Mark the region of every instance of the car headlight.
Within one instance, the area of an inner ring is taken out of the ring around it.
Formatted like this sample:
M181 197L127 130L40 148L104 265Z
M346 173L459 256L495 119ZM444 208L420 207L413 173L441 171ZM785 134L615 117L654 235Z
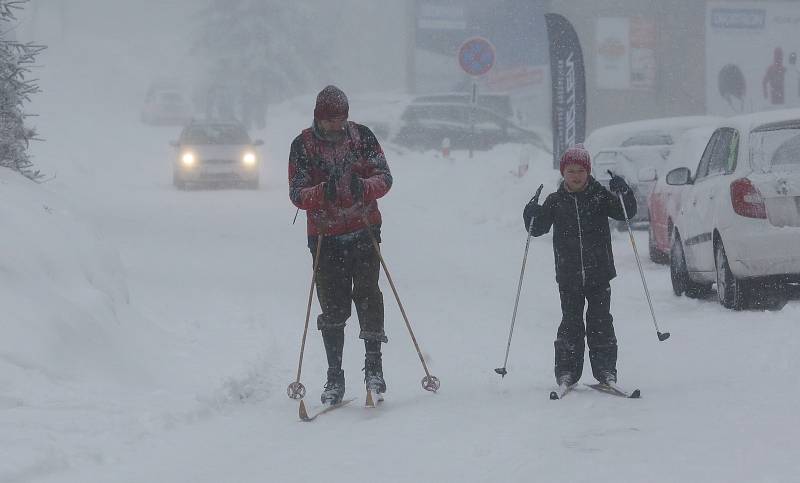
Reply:
M254 153L250 152L244 154L242 160L245 165L250 166L254 166L256 162L256 157Z
M183 165L187 167L192 167L195 163L195 157L193 153L187 152L182 155L181 160Z

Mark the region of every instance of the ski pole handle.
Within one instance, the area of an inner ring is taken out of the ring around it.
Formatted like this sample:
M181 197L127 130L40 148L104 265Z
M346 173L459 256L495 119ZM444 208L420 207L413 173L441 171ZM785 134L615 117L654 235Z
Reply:
M542 190L543 188L543 184L540 184L531 200L537 204Z
M539 197L543 188L543 184L540 184L540 185L537 189L534 195L529 202L529 204L532 203L538 205ZM530 239L531 236L534 217L532 215L530 223L528 227L528 238Z

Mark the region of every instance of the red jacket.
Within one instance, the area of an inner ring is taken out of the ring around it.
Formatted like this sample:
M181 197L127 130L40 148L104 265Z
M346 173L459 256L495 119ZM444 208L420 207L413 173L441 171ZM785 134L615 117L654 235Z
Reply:
M292 202L299 208L307 211L307 230L310 237L321 233L325 236L334 236L354 232L367 228L363 219L365 213L370 225L380 225L382 220L376 200L388 192L392 184L392 177L382 149L375 136L367 127L351 121L347 123L345 138L337 143L323 139L314 127L306 129L292 141L288 167L289 195ZM334 170L339 170L340 176L337 185L337 198L332 204L325 201L323 184ZM363 201L355 202L349 188L353 172L362 179L364 188Z

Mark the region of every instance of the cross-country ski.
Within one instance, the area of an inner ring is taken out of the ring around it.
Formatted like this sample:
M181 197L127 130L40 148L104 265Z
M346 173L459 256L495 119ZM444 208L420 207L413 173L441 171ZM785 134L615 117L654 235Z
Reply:
M301 421L308 422L314 421L319 416L335 410L345 406L355 400L352 398L350 399L346 399L334 404L324 405L311 413L307 412L304 404L300 405L299 413L299 417Z
M641 397L641 393L639 389L635 389L629 392L623 389L617 385L613 383L598 383L596 384L587 384L587 386L598 391L617 396L634 399L637 399Z

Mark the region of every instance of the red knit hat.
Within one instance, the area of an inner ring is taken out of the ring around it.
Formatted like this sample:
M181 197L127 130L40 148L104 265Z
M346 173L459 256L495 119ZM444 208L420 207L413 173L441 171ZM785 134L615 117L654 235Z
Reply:
M335 86L329 85L318 94L314 111L314 119L321 120L346 119L349 114L349 103L346 95L342 90Z
M576 164L585 168L587 172L591 171L590 153L584 148L583 144L577 144L569 148L562 154L560 161L560 171L562 176L567 165L572 164Z

